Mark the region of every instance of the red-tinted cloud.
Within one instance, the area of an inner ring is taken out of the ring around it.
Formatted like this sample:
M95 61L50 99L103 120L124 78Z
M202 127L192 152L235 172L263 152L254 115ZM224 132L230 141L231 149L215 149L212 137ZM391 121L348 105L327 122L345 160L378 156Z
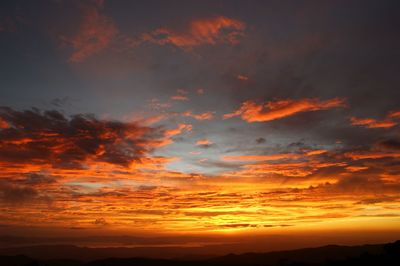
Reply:
M178 101L187 101L190 99L187 96L187 91L182 89L178 89L176 95L170 97L171 100Z
M165 137L169 138L174 136L180 134L185 131L190 132L192 129L192 125L188 124L179 124L177 128L174 129L166 130L164 134L165 136Z
M354 160L374 159L387 158L400 158L400 153L398 152L391 152L373 151L356 151L352 152L348 152L344 154L345 156Z
M393 119L398 118L400 118L400 111L393 111L389 113L388 117Z
M4 119L0 117L0 129L4 129L9 127L9 125Z
M114 37L116 37L118 30L112 19L100 13L98 6L88 6L82 9L84 14L82 20L82 21L76 34L69 38L63 38L67 43L71 45L74 51L68 61L75 63L80 62L93 55L99 53L108 47Z
M240 35L241 37L246 27L244 23L238 20L222 16L218 16L216 17L192 20L187 31L185 32L177 32L168 28L160 28L148 34L143 34L143 40L161 45L171 44L184 49L187 49L203 45L214 45L220 43L234 44L238 43Z
M363 126L369 128L390 128L396 125L396 123L390 120L378 120L370 118L362 118L352 117L351 120L351 124L357 126Z
M239 109L232 113L226 114L222 117L225 119L231 118L237 116L241 116L242 119L248 122L265 122L283 118L294 115L298 113L306 112L329 109L333 108L342 107L346 105L344 99L339 98L335 98L327 100L321 100L314 98L304 98L306 99L294 100L285 100L271 101L264 104L258 104L253 101L247 101L243 103Z
M351 124L357 126L361 126L369 128L389 128L393 127L397 125L397 122L393 121L395 119L400 118L400 111L391 111L386 117L385 119L379 120L372 118L363 118L351 117L350 122L351 120Z
M197 120L211 120L213 118L214 114L214 113L210 111L197 114L195 114L191 111L187 111L183 113L182 112L182 116L189 117L191 117Z
M201 139L196 141L196 145L212 145L213 143L213 142L207 139Z
M183 95L173 95L175 96L171 96L171 100L178 101L188 101L189 99L187 96Z
M238 80L247 81L249 78L247 76L243 75L238 75L237 78Z

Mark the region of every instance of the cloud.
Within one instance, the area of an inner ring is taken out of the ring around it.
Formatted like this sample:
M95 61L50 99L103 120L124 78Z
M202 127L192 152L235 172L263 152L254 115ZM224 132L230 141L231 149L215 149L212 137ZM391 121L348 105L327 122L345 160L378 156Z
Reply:
M350 158L354 160L374 159L389 158L400 158L400 153L392 152L371 151L370 151L355 151L351 152L347 152L343 155L346 157Z
M176 95L170 97L171 100L178 101L187 101L190 99L187 96L187 91L186 91L182 89L178 89Z
M359 193L363 193L370 192L375 193L378 191L381 193L387 192L396 193L400 192L400 185L397 183L386 182L383 180L374 176L373 177L369 176L362 176L352 175L345 178L340 179L337 183L333 184L328 184L322 187L328 192L336 192Z
M187 101L189 100L187 96L183 95L173 95L175 96L171 96L171 100L178 101Z
M199 147L204 148L209 148L214 145L216 145L213 142L208 139L200 139L196 141L196 145Z
M350 172L357 172L361 171L366 170L370 167L367 166L350 166L346 167L346 171L347 170Z
M21 186L7 182L0 182L0 199L3 201L14 203L24 203L22 202L30 201L38 197L39 193L38 192L35 188L27 186Z
M393 121L393 119L395 119L400 118L400 111L392 111L387 114L387 115L385 119L379 120L371 118L363 118L351 117L350 120L352 125L358 126L362 126L368 128L389 128L393 127L397 125L397 122Z
M110 43L118 35L118 29L112 19L100 13L101 5L90 5L82 7L83 15L81 24L79 26L77 33L71 37L62 37L63 41L72 47L74 51L68 60L73 63L77 63L82 61L95 54L97 54L109 47Z
M309 156L324 154L325 153L329 151L322 149L318 149L320 150L312 150L306 151L306 155Z
M400 152L400 140L398 139L384 139L386 140L381 140L374 145L384 150L392 151L396 151Z
M214 116L214 112L208 111L209 112L204 112L199 114L195 114L191 111L187 111L182 113L182 116L187 117L191 117L197 120L211 120Z
M327 100L320 100L316 98L304 98L306 99L294 100L285 100L271 101L264 104L258 104L252 101L247 101L243 103L239 109L232 113L226 114L222 117L225 119L231 118L237 116L241 116L242 119L248 122L265 122L280 119L304 112L308 112L312 111L323 110L345 106L345 100L340 98L335 98Z
M266 139L261 137L259 138L257 138L256 141L257 144L261 144L266 142Z
M390 120L378 120L370 118L363 118L351 117L351 124L357 126L363 126L369 128L389 128L394 127L397 123L394 122Z
M156 130L133 123L125 123L114 121L99 120L93 116L81 114L67 117L57 111L41 111L36 109L23 111L16 111L10 108L2 107L0 111L0 117L10 126L0 130L0 162L42 164L62 168L81 168L91 161L127 166L133 162L138 162L143 158L155 147L165 140L164 133Z
M396 118L400 118L400 111L391 111L388 116L388 117L393 119Z
M286 154L282 154L262 155L235 155L223 156L220 158L224 161L270 161L286 159L295 159L299 157L299 155L295 154L290 154L284 153Z
M209 145L213 144L213 142L207 139L201 139L197 141L196 140L196 145Z
M180 134L184 131L190 132L192 129L192 125L188 124L187 124L181 123L183 124L179 124L177 128L173 129L172 129L165 131L165 136L167 137L171 137Z
M237 79L243 81L247 81L249 78L247 76L243 75L239 75L238 74Z
M31 172L33 173L28 173L26 179L24 180L23 181L24 184L36 186L35 185L49 184L57 182L56 181L56 177L49 175L48 175L41 173L35 172Z
M9 125L4 119L0 117L0 129L4 129L9 127Z
M163 45L170 44L185 49L190 49L198 46L207 45L214 45L222 43L231 44L235 44L239 42L239 38L243 35L246 27L244 23L238 20L222 16L218 16L214 17L192 20L186 32L178 32L168 28L159 28L150 33L143 34L142 39L148 42Z
M103 218L99 218L97 219L93 222L93 223L98 226L106 226L110 224Z
M277 180L284 180L290 177L311 177L312 175L317 173L320 169L334 167L340 167L344 165L341 163L312 161L298 162L290 161L289 157L287 162L276 162L260 163L250 164L242 166L243 170L242 173L238 172L239 175L246 176L269 176L273 175L281 178L277 178ZM261 157L259 161L276 161L274 160L261 160ZM297 185L301 185L298 179L297 181Z
M156 110L161 110L170 108L172 105L171 103L167 102L162 102L158 99L156 98L154 98L150 100L148 105L149 107L150 108Z
M200 88L196 90L196 93L199 95L203 95L205 91L203 88Z

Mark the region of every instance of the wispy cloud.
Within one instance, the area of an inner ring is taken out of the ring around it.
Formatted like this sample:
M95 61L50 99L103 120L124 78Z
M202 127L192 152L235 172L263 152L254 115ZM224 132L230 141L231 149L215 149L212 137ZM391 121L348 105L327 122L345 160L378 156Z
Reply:
M150 33L143 34L142 40L160 45L170 44L185 49L190 49L198 46L207 45L213 45L221 43L234 44L238 43L241 36L243 36L246 25L242 22L238 20L222 16L217 16L208 18L196 19L191 22L186 32L179 32L169 28L160 28L155 30Z
M195 114L191 111L187 111L182 113L182 116L187 117L191 117L197 120L211 120L214 116L214 112L209 111L197 114Z
M370 118L362 118L352 117L351 120L351 124L357 126L363 126L369 128L390 128L396 125L396 123L392 121L388 120L378 120Z
M306 99L294 100L285 100L271 101L264 104L258 104L253 101L247 101L243 103L240 108L232 113L225 114L222 118L226 119L234 117L239 116L244 120L248 122L265 122L280 119L304 112L323 110L334 108L343 107L345 106L345 100L340 98L335 98L327 100L322 100L315 98L304 98Z
M80 62L93 55L99 53L109 47L111 42L117 35L119 30L112 19L102 14L100 10L103 5L100 4L96 5L87 5L82 7L83 17L75 35L68 37L63 36L62 40L73 48L73 52L69 59L70 62L75 63Z
M171 100L178 101L188 101L189 99L187 95L188 93L187 91L182 89L178 89L177 92L177 94L170 97Z
M400 118L400 111L391 111L386 117L385 119L379 120L372 118L362 118L352 117L350 118L351 124L357 126L361 126L369 128L390 128L395 126L398 124L394 119Z
M215 143L208 139L200 139L196 141L196 145L204 148L207 148L214 144Z

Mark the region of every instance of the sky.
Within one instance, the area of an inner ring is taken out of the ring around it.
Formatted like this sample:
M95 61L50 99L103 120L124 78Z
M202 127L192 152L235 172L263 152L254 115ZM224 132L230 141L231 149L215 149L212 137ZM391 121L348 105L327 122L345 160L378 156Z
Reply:
M387 239L400 237L400 49L398 1L151 1L93 0L81 1L47 0L23 1L0 1L0 234L32 236L95 235L138 235L143 236L218 235L308 234L346 232L346 239L356 238L355 231L373 235L380 231Z

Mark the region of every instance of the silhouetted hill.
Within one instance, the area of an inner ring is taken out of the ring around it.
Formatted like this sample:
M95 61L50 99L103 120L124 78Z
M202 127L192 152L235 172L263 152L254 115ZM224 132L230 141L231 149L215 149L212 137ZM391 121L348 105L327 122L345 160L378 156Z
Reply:
M354 247L332 245L323 247L264 253L249 253L238 255L231 254L224 256L209 259L195 260L160 259L140 258L109 258L87 262L68 259L46 260L37 260L23 255L11 256L0 256L0 265L9 266L112 266L190 266L218 266L232 265L243 266L335 266L343 265L356 266L360 265L367 266L371 265L382 266L396 266L400 265L400 240L394 243L373 245L353 246ZM82 248L75 247L77 250Z
M188 248L184 247L143 247L127 248L123 247L107 248L97 248L79 247L71 245L38 245L36 246L29 246L5 248L0 249L0 255L16 255L23 254L30 257L42 260L49 259L71 258L85 261L89 261L114 257L119 258L145 257L154 258L167 258L169 259L184 256L184 257L205 258L215 257L218 254L226 254L231 246L229 245L211 245L204 247L192 247ZM204 255L207 249L216 252L212 255Z

